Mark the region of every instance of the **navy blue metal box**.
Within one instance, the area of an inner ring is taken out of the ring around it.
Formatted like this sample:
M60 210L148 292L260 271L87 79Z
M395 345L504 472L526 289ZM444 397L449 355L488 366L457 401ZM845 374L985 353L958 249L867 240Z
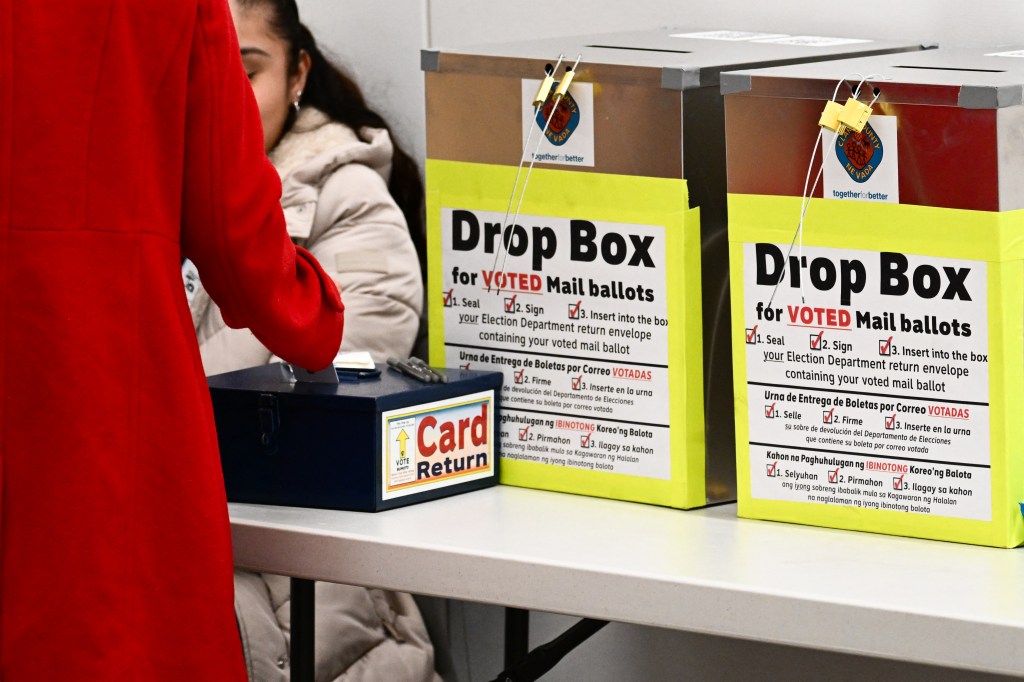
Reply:
M227 494L229 501L345 510L378 511L492 486L498 480L498 400L502 373L448 369L449 383L426 384L386 369L379 378L331 385L291 381L287 369L279 363L209 377Z

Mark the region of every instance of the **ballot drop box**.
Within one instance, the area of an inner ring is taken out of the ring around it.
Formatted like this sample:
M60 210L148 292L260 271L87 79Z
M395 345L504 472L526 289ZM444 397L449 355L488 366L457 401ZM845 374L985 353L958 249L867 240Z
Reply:
M208 377L210 386L228 501L359 511L378 511L492 486L497 483L499 443L497 439L499 372L447 370L448 382L426 384L386 368L376 377L331 384L296 382L287 366L279 363Z
M1024 487L1024 133L1024 50L936 50L836 62L745 71L723 75L727 128L739 507L741 516L998 546L1016 546L1024 541L1020 502ZM862 130L818 127L826 101L850 105L851 98L873 109Z
M781 64L917 48L859 39L740 32L664 30L576 37L423 52L427 104L427 189L431 358L435 364L503 371L501 432L504 483L688 508L735 498L735 472L723 111L718 75L736 66ZM536 96L549 64L556 90ZM578 60L569 89L559 97L566 70Z

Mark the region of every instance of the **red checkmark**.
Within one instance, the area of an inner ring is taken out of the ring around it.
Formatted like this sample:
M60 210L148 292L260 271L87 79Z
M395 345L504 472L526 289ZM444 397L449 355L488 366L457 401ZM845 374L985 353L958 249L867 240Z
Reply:
M749 344L753 344L756 336L756 332L758 328L758 325L755 325L754 327L747 330L746 333L746 342Z
M590 447L590 443L591 437L593 432L590 432L584 435L581 435L581 446L585 448Z
M896 415L895 413L890 417L885 417L885 429L894 429Z
M765 416L769 418L773 418L775 411L776 403L772 403L771 405L765 405Z
M513 295L511 298L507 298L504 300L505 306L505 312L510 313L514 312L517 295Z
M823 419L824 423L828 424L832 423L835 407L826 412L823 411Z
M444 306L451 306L454 289L450 289L449 291L445 292L444 297Z
M462 369L469 370L470 368L470 363L466 363L466 364L461 366Z
M515 383L522 383L524 378L525 368L514 372L514 377Z
M835 484L833 483L837 483L839 474L840 468L837 468L833 471L829 471L828 474L829 482Z
M768 466L767 473L768 471L768 476L775 476L777 468L777 462L773 462Z
M902 490L905 473L898 477L893 479L893 486L894 490Z
M891 335L888 339L879 341L879 355L890 355L891 343L893 338Z
M824 332L824 329L816 335L812 335L810 338L810 348L815 350L819 349Z
M530 427L528 426L519 430L519 439L522 440L527 440L528 431Z
M577 319L579 315L581 303L581 300L574 304L569 304L569 319Z
M580 390L582 382L583 375L582 374L577 378L572 378L572 390Z

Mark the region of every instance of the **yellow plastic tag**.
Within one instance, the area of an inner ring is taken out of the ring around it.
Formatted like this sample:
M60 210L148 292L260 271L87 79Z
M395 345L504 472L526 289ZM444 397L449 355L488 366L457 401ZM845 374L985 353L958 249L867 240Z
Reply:
M839 122L857 132L862 132L867 123L872 112L871 108L853 98L849 98L842 110L837 117Z

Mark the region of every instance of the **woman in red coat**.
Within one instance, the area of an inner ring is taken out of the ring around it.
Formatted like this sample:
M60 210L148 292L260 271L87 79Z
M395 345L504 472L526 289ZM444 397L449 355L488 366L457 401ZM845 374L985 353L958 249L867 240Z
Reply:
M204 284L232 326L248 326L272 352L312 370L327 366L339 346L342 321L337 289L310 256L289 242L279 206L280 182L264 154L259 118L240 60L226 0L119 1L115 0L4 0L0 6L0 566L0 678L7 682L69 678L85 680L242 680L245 676L233 614L230 539L212 413L179 271L182 255L196 263Z

